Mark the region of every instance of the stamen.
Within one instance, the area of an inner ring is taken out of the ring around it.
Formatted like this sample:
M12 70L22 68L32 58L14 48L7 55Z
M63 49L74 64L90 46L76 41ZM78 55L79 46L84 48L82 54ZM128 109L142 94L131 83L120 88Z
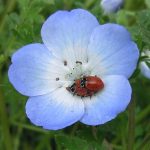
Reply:
M59 79L59 77L57 77L56 80L57 82Z
M80 61L76 61L76 65L78 63L82 65L82 62Z
M67 62L68 61L64 60L64 66L67 66Z

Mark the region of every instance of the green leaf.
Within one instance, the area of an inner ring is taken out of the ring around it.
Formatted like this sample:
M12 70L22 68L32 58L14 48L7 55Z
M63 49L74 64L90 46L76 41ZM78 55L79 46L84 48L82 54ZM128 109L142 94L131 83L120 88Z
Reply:
M55 138L57 146L58 144L59 150L65 149L66 150L88 150L88 146L89 146L87 142L84 140L77 137L72 137L65 135L56 135Z

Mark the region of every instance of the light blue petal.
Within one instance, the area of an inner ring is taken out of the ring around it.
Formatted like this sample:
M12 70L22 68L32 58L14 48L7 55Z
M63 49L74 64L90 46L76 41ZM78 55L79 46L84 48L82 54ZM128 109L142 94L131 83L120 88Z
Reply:
M9 69L8 74L10 82L11 82L16 89L17 90L21 93L28 96L34 96L48 93L49 92L52 90L51 82L49 79L51 75L49 70L51 57L52 56L50 52L44 45L40 44L32 44L25 46L18 50L12 57L12 64Z
M111 75L113 76L106 76L106 77L102 79L104 83L104 88L97 96L93 96L90 101L90 99L85 100L85 114L81 120L81 122L90 125L96 125L103 124L108 121L112 120L114 118L121 112L125 110L130 101L131 97L131 89L130 85L128 81L125 77L116 75Z
M150 69L146 63L146 61L145 63L144 61L140 63L140 68L142 75L149 79L150 79Z
M67 11L59 11L50 16L45 22L42 27L41 33L44 44L48 47L49 51L50 50L58 57L62 57L68 61L69 63L74 62L77 60L80 61L86 61L87 57L87 51L86 53L88 43L92 32L95 27L99 25L99 24L96 18L91 14L87 11L82 9L75 9L69 12Z
M123 4L124 0L102 0L101 3L102 8L103 8L105 13L112 13L117 11Z
M102 70L96 70L103 75L123 75L129 78L135 70L139 56L139 51L136 44L132 41L129 32L122 26L115 24L104 24L106 25L101 25L95 29L91 37L88 49L91 59L88 62L92 64L96 66L94 67L101 66L99 67L104 69ZM92 53L94 53L96 57L92 59Z
M57 130L63 128L72 124L79 120L80 120L84 113L84 105L81 99L81 98L74 96L68 92L65 88L60 88L55 91L46 95L34 97L32 97L27 101L26 108L26 113L29 118L31 121L33 123L38 126L42 126L43 128L53 130Z

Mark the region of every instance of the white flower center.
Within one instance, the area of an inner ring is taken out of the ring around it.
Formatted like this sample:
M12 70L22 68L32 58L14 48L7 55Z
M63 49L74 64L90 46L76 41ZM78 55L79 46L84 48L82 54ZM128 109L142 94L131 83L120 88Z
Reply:
M88 67L88 65L80 61L76 61L74 67L68 70L70 71L66 73L65 78L66 80L73 81L77 79L79 79L83 77L83 76L87 76L91 74L91 72L88 68L87 65Z
M96 94L100 92L97 92L102 89L104 85L101 79L101 76L103 76L104 69L102 68L99 57L95 54L90 54L87 60L85 56L85 58L73 57L73 55L70 55L70 57L60 57L54 56L53 59L51 59L49 71L50 75L51 82L53 87L53 89L64 88L69 92L74 95L76 95L80 97L91 97L91 96Z

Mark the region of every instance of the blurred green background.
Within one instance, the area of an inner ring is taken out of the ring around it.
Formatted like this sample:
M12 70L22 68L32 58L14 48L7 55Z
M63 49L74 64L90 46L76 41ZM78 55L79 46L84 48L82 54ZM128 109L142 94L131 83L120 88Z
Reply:
M0 0L0 150L150 150L150 81L141 75L138 68L130 80L133 88L133 97L128 109L113 120L103 125L94 127L85 125L80 123L77 123L65 129L57 131L48 131L36 126L32 125L25 115L25 105L27 98L16 92L10 83L9 83L7 74L8 68L11 63L11 55L19 48L27 44L37 42L41 42L40 30L43 23L49 15L58 10L63 9L69 10L75 8L82 8L86 9L95 15L101 23L113 22L126 26L132 35L133 39L137 43L140 50L141 51L145 49L150 49L150 0L125 0L125 3L122 9L115 14L105 15L104 14L100 6L100 0Z

